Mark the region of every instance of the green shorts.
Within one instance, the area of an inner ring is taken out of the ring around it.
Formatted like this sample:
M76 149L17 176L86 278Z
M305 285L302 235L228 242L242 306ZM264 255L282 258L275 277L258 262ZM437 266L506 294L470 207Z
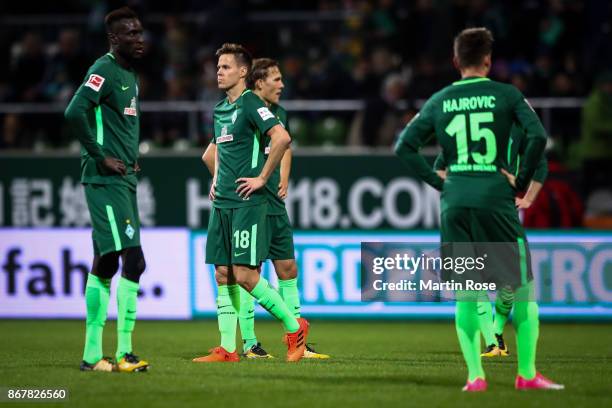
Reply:
M295 255L292 228L286 210L285 213L281 215L268 215L267 218L268 233L269 239L269 250L267 255L267 259L274 260L282 260L295 259Z
M117 184L84 184L86 199L90 214L93 228L92 236L95 255L104 255L111 252L119 251L125 248L140 246L140 224L137 203L136 191L126 186Z
M267 214L267 204L229 209L213 207L210 214L206 246L206 263L218 265L244 265L257 266L265 259L268 252L268 244L266 218Z
M455 256L485 256L486 260L482 280L495 282L500 289L508 286L514 288L521 286L533 279L529 249L525 233L518 217L518 213L508 213L476 208L449 208L441 214L441 234L443 258L451 253ZM457 245L457 243L476 243L473 245ZM463 278L471 278L467 274Z

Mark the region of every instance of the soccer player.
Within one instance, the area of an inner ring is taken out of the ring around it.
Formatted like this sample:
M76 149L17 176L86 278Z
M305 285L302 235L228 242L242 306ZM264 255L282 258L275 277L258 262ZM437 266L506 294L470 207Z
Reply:
M403 129L395 148L396 154L407 163L421 179L442 192L441 201L441 237L443 243L482 242L516 243L517 255L511 262L516 264L512 285L515 294L514 321L517 333L518 357L518 373L515 383L515 389L563 389L562 385L556 384L536 371L535 360L539 328L538 308L534 298L533 282L524 232L515 209L515 191L526 188L542 156L546 141L546 133L536 114L518 90L513 86L493 81L487 78L490 69L493 38L489 30L482 28L472 28L461 31L454 41L454 65L460 71L461 79L433 95L426 103L419 114ZM463 391L485 391L487 386L480 356L480 341L477 302L469 299L471 293L458 292L456 306L456 328L461 349L468 368L468 379ZM518 124L526 134L524 159L517 176L510 174L507 154L512 124ZM446 182L431 168L418 151L432 135L436 136L448 165L448 174Z
M267 237L267 211L268 205L265 189L266 184L275 169L279 164L290 142L290 136L261 99L245 86L252 64L252 58L245 48L237 44L225 44L217 51L218 63L217 81L219 86L228 96L216 105L214 113L214 127L215 163L213 180L209 194L213 204L209 221L206 249L206 262L215 265L215 276L218 287L217 307L221 344L213 349L208 356L194 358L193 362L238 362L239 358L236 350L236 329L238 313L240 309L240 286L252 296L270 313L282 323L286 332L284 340L288 347L287 361L298 361L303 357L308 329L308 322L302 318L296 318L279 295L258 272L258 268L267 255L269 248ZM267 159L264 158L265 136L270 137L270 151Z
M508 347L503 337L503 330L509 316L514 300L513 290L506 288L500 288L497 292L495 305L496 313L493 319L492 307L487 295L483 293L483 300L477 304L480 330L485 340L486 350L480 355L484 357L493 357L500 356L505 357L509 355ZM542 188L548 172L548 164L544 154L539 162L528 188L523 198L515 197L515 204L518 210L529 208ZM521 159L526 147L526 139L525 134L518 126L514 125L511 131L508 155L510 173L518 175ZM441 152L434 162L434 168L440 177L446 180L446 162Z
M71 132L82 143L81 162L81 178L92 222L94 256L92 269L87 281L85 295L87 312L85 348L80 368L84 371L109 371L134 372L147 370L149 364L132 353L132 334L135 324L140 275L145 271L145 261L140 242L140 227L136 196L138 164L139 124L139 114L137 76L132 67L134 61L143 55L143 29L137 15L130 8L124 7L109 13L104 19L111 50L95 61L87 73L84 82L76 92L65 112L65 117ZM110 296L111 279L117 271L120 257L123 266L117 290L118 315L117 319L118 341L115 364L108 358L102 358L102 338Z
M272 260L275 270L279 279L279 293L296 318L300 317L300 303L297 285L297 267L294 256L294 247L291 227L284 203L287 193L291 164L291 149L288 148L281 161L281 165L275 169L266 186L266 193L269 205L267 218L268 224L268 237L270 241L270 249L267 258ZM285 128L289 131L286 111L278 104L283 87L282 77L277 61L265 58L254 60L251 73L247 79L247 87L260 97ZM254 298L241 288L240 294L241 303L238 321L243 339L243 351L245 356L252 359L261 358L271 358L258 341L254 329ZM216 145L211 143L202 157L211 174L214 174ZM327 359L329 355L316 352L311 346L307 344L304 353L304 358ZM268 156L270 148L268 139L264 154Z

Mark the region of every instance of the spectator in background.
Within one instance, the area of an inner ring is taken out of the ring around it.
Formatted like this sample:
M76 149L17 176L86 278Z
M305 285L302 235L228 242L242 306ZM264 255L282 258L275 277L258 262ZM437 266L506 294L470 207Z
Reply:
M135 65L139 74L139 100L162 100L165 95L165 89L162 85L164 82L164 72L167 61L167 55L163 53L159 46L160 43L152 32L146 30L144 33L144 53L142 59L138 61Z
M553 70L553 64L551 56L546 53L544 53L537 56L535 60L533 76L530 85L532 95L543 96L549 94L549 84L554 73Z
M43 92L47 100L62 102L68 102L70 98L82 81L87 71L88 65L88 59L81 49L80 34L78 30L72 29L63 29L58 36L58 41L51 55L46 69Z
M29 147L31 141L27 136L25 131L21 123L21 118L16 114L9 113L4 116L2 132L0 139L0 149L16 149Z
M573 147L573 159L582 161L584 175L583 186L586 194L599 187L604 186L609 188L612 184L610 180L610 163L612 159L612 71L608 71L600 75L595 88L589 96L583 108L582 115L582 132L581 139L578 144Z
M45 76L46 68L46 56L44 52L43 43L39 34L33 31L28 31L24 35L21 41L13 46L11 53L11 81L13 88L13 93L12 100L18 102L38 102L44 100L43 85L43 80Z
M374 99L367 100L364 111L357 114L354 119L349 137L349 144L354 145L377 146L390 146L399 132L407 123L404 119L404 115L406 108L401 103L405 96L406 92L406 82L403 76L398 73L391 73L385 79L380 93L378 97Z
M422 55L418 60L414 68L414 74L408 89L408 97L415 99L423 99L428 98L435 92L452 81L436 68L441 65L436 63L431 55Z

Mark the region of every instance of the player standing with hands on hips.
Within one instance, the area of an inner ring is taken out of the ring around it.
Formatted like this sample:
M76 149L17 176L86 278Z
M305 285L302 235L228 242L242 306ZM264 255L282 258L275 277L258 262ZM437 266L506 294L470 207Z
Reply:
M521 93L514 86L493 81L487 78L492 62L491 58L493 39L491 32L485 28L472 28L461 31L454 41L454 64L461 74L461 79L433 95L425 104L420 112L402 132L395 148L396 154L410 166L422 180L441 191L441 238L443 243L506 243L506 247L511 247L514 255L502 266L508 270L509 285L515 293L514 320L517 334L518 366L515 388L520 390L535 389L564 389L562 385L556 384L536 371L535 361L539 330L538 307L534 299L534 286L526 237L515 208L516 191L526 189L542 157L546 142L546 133L538 117ZM480 355L480 333L476 298L468 299L475 294L458 291L456 307L456 329L461 349L468 368L468 379L463 391L486 391L487 385ZM508 173L511 129L515 123L526 133L526 145L523 156L524 160L517 176ZM438 175L418 152L433 134L442 148L448 171L445 181Z
M239 358L236 348L236 333L238 314L240 310L240 286L256 299L261 306L282 323L285 330L284 340L288 348L286 359L291 362L299 361L305 353L308 324L305 319L295 317L281 297L258 272L261 262L266 259L269 249L267 234L267 213L268 205L265 189L266 183L279 164L292 139L278 120L261 99L245 86L252 67L252 57L245 48L237 44L224 44L216 53L218 58L217 71L218 86L226 92L227 97L215 105L214 122L215 165L210 197L213 203L209 221L206 248L206 263L215 265L215 278L218 286L217 313L221 344L211 350L209 355L195 358L193 362L238 362ZM267 160L265 156L265 136L270 138L270 150Z
M139 280L146 267L144 256L140 243L140 226L136 195L138 165L139 125L138 82L133 66L134 61L142 57L144 50L143 27L138 17L130 8L124 7L109 13L104 19L111 50L94 62L88 71L84 82L76 92L65 112L65 117L71 133L81 142L81 181L84 186L86 199L91 217L94 257L92 269L88 276L85 294L87 312L85 346L80 369L84 371L108 371L134 372L147 370L149 364L132 353L132 333L135 326ZM115 365L112 359L103 357L102 348L102 338L110 296L111 279L118 270L120 257L123 266L117 289L118 314L117 318L118 342Z

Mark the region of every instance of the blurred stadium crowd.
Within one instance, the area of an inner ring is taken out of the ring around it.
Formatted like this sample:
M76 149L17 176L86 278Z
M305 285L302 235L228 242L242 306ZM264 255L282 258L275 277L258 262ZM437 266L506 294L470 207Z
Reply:
M209 142L212 128L210 110L222 96L217 89L215 51L223 42L240 42L255 54L280 60L285 84L283 99L306 101L291 112L290 128L296 146L390 146L401 128L417 113L421 101L458 77L451 63L453 35L467 26L485 26L492 30L496 40L491 78L515 84L532 102L536 98L575 98L570 105L542 111L552 142L549 148L550 170L563 182L553 190L555 208L542 207L546 220L550 211L557 211L565 226L581 225L583 201L601 186L611 189L609 163L612 158L612 2L608 0L513 0L370 0L223 0L212 2L189 0L132 0L125 1L61 0L35 3L4 2L0 3L0 150L19 149L42 151L53 147L78 149L78 144L66 136L61 112L83 79L89 65L108 50L102 17L110 10L127 4L141 15L146 31L146 57L138 64L141 102L162 102L142 113L141 128L147 149L201 147ZM612 202L612 196L604 195L596 203ZM345 103L344 107L331 109L329 103ZM567 183L577 174L576 183Z
M303 2L296 0L225 0L216 2L143 0L119 1L60 0L50 3L38 3L34 12L31 4L2 2L0 22L0 103L55 103L56 111L33 113L26 108L0 110L2 129L0 149L64 147L73 142L64 136L60 112L82 80L89 65L108 49L102 20L106 12L126 3L140 14L145 25L147 54L139 67L141 101L199 101L204 107L190 129L188 115L179 109L145 113L142 118L142 137L158 147L203 146L211 136L210 109L221 96L216 87L215 49L228 41L244 43L256 56L270 56L281 61L285 85L283 100L352 100L361 102L358 109L330 111L325 109L297 111L291 124L293 137L299 145L329 145L390 146L398 132L418 110L418 102L457 78L451 63L451 41L455 33L467 26L486 26L492 30L496 40L492 78L513 83L528 97L587 97L584 108L552 109L548 127L555 144L555 151L566 163L576 166L591 158L612 159L612 8L610 0L553 0L545 1L523 0L420 0L408 2L396 0L322 0Z

